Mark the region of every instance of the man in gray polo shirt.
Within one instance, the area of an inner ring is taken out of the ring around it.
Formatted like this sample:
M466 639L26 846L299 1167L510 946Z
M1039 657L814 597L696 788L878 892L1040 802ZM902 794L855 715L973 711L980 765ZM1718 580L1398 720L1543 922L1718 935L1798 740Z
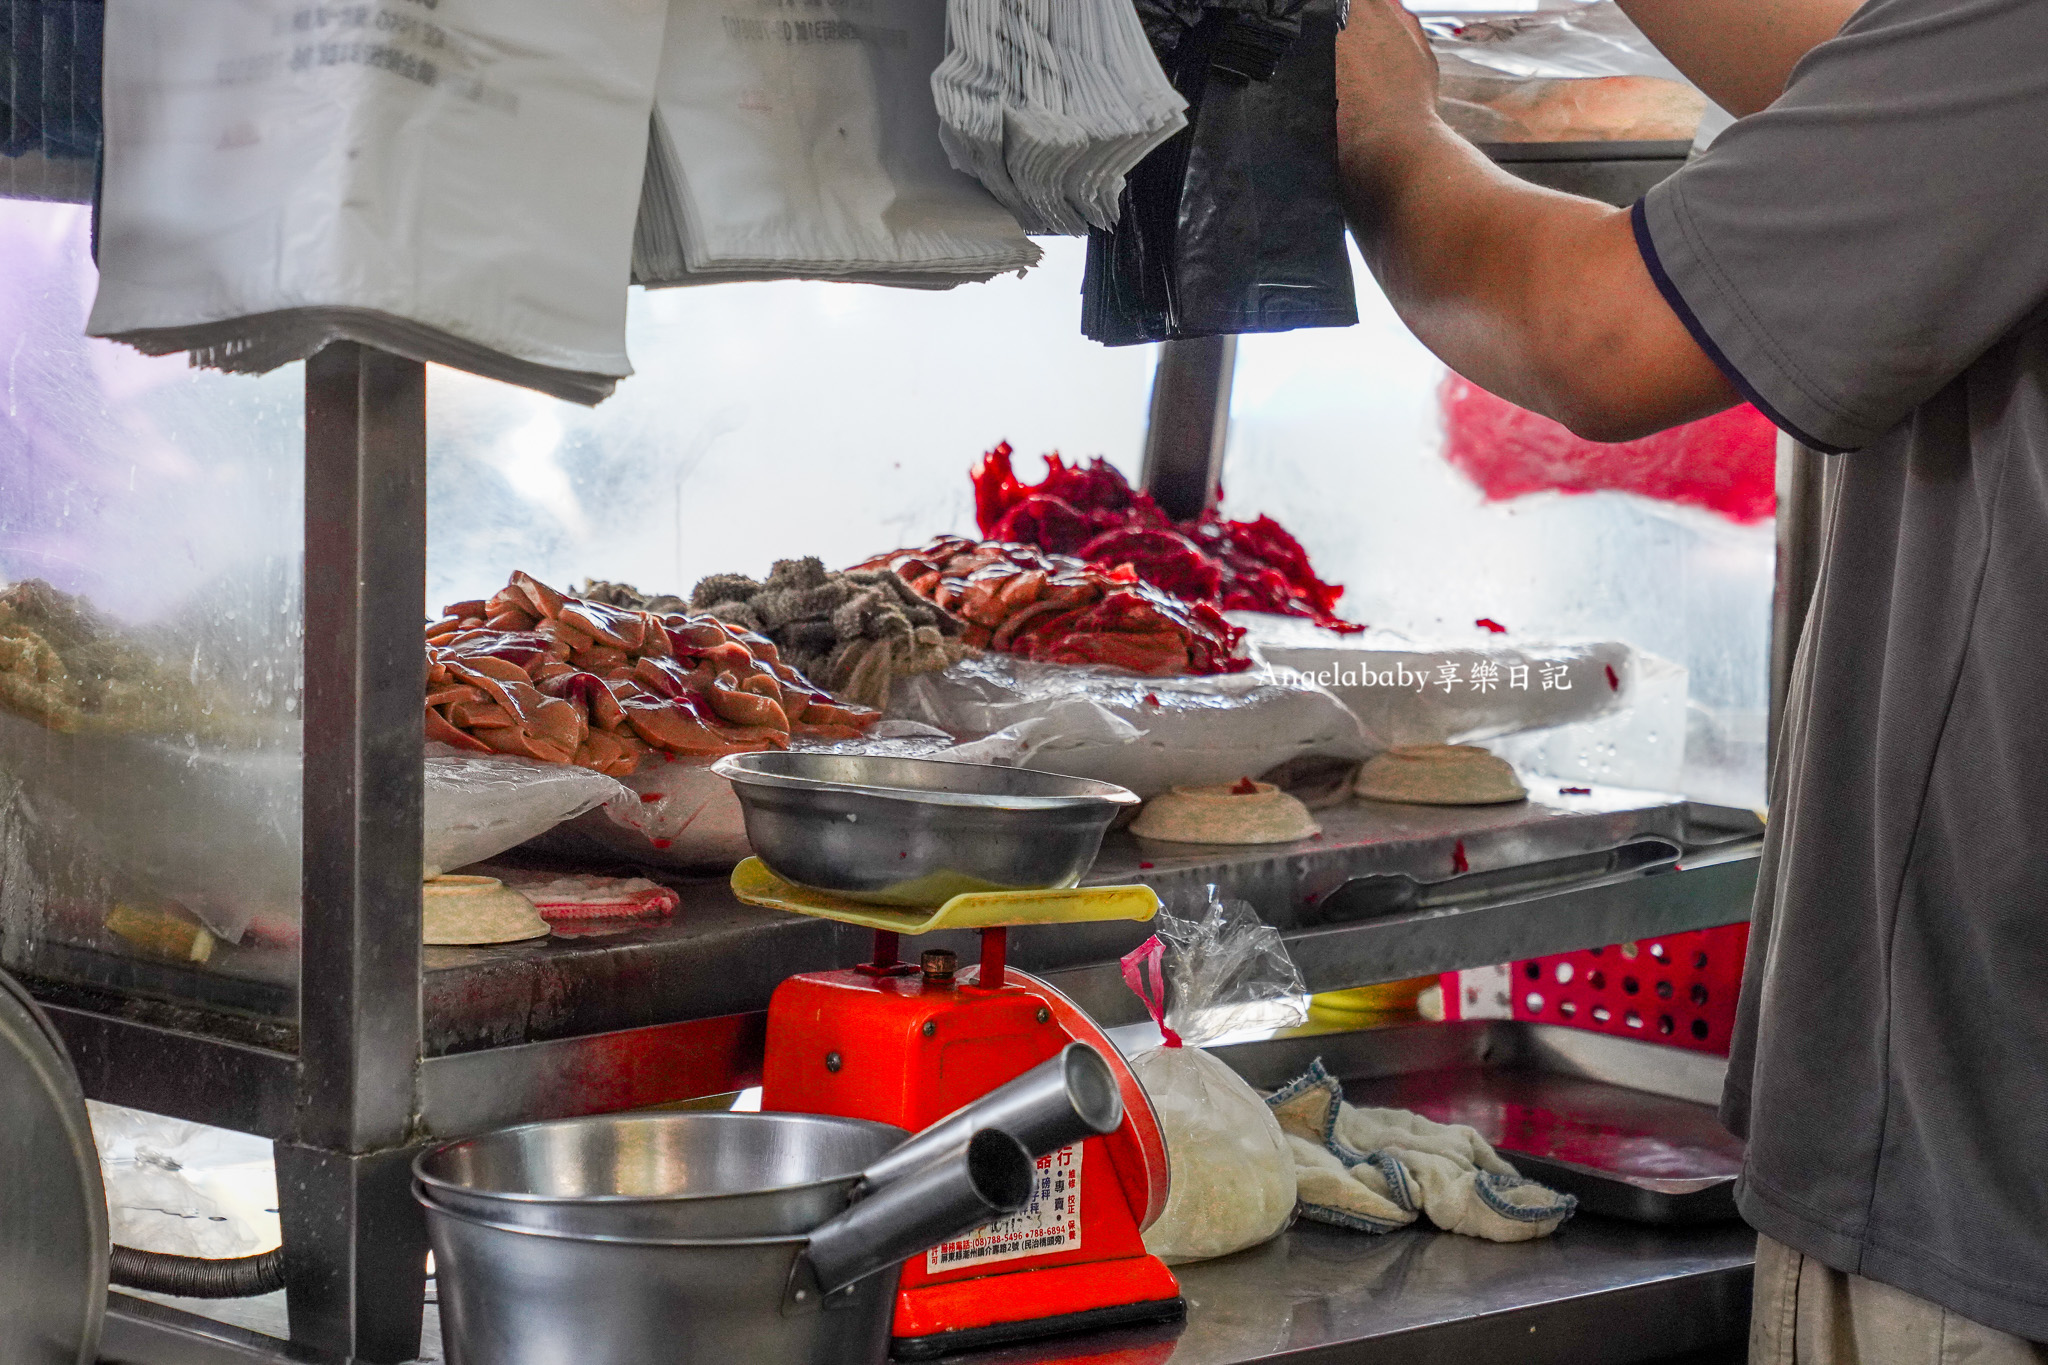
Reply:
M1621 440L1749 400L1828 459L1823 573L1795 670L1724 1115L1750 1142L1739 1205L1761 1234L1753 1360L2047 1360L2048 1278L2048 509L2048 0L1719 0L1621 0L1654 42L1742 121L1628 212L1525 186L1497 171L1435 118L1435 64L1393 0L1355 0L1339 53L1339 125L1349 216L1364 256L1407 324L1459 373L1596 439Z

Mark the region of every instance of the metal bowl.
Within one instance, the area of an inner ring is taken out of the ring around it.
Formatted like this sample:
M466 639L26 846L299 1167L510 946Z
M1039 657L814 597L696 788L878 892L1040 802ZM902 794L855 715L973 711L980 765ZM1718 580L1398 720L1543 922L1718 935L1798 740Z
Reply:
M768 752L727 756L714 766L739 796L751 847L772 872L793 883L867 902L910 907L936 907L955 895L978 891L1075 887L1091 865L1109 826L1122 809L1139 804L1139 797L1115 784L1002 766L855 755Z
M903 1141L903 1131L889 1125L830 1116L686 1111L611 1115L524 1125L444 1145L419 1156L414 1169L422 1202L470 1219L574 1236L675 1239L785 1236L807 1232L846 1209L850 1191L863 1169Z

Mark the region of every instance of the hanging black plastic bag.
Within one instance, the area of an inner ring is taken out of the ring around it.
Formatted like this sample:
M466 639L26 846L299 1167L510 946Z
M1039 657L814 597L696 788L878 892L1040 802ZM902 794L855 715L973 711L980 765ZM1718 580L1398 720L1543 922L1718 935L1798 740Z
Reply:
M1147 0L1139 6L1163 65L1190 106L1190 127L1153 153L1130 176L1116 226L1091 233L1083 322L1084 334L1110 345L1218 334L1352 325L1357 319L1336 167L1334 48L1339 9L1329 0L1257 0L1243 8L1194 9L1181 0Z

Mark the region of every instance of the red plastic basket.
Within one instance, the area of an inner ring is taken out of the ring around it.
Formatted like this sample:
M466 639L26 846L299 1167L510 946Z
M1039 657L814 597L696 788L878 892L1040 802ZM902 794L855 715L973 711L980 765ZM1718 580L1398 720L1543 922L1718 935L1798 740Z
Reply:
M1512 1018L1593 1030L1722 1055L1728 1054L1749 930L1747 922L1516 962L1511 965Z

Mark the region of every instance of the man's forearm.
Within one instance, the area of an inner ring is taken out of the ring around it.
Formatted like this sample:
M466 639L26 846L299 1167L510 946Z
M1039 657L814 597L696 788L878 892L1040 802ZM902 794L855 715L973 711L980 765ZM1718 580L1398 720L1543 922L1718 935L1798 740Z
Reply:
M1347 117L1372 121L1345 129L1343 168L1348 215L1363 256L1402 319L1449 366L1496 394L1563 422L1582 435L1603 440L1625 439L1716 412L1737 398L1657 292L1635 246L1626 211L1526 184L1505 174L1433 117L1380 117L1353 106Z
M1775 101L1784 89L1793 66L1811 49L1835 35L1858 6L1860 0L1619 0L1620 8L1673 64L1718 104L1738 117L1753 113Z

